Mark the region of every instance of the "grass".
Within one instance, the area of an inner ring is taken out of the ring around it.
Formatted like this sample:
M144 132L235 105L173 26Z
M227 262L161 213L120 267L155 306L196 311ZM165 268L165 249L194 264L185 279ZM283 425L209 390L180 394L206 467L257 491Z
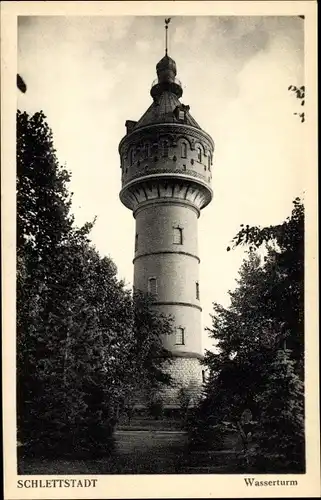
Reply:
M187 438L185 433L177 431L135 431L117 431L115 435L116 445L115 451L111 454L106 453L105 457L82 460L70 459L53 459L37 457L33 458L22 455L18 461L18 474L25 474L67 475L80 474L167 474L210 473L237 473L237 454L225 452L189 452L187 446Z

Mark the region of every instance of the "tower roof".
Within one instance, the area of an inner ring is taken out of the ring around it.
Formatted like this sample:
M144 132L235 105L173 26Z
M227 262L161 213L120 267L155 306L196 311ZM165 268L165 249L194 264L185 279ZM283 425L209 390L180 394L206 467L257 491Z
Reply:
M145 126L162 123L183 123L178 113L179 108L184 112L184 123L199 129L201 128L189 112L189 106L184 106L179 100L183 92L181 83L176 77L177 70L175 61L170 57L166 54L156 65L157 79L153 82L150 94L153 98L153 102L147 110L137 122L131 130L132 131Z
M168 28L171 18L165 19L165 55L159 61L156 66L157 79L152 84L150 94L153 98L153 102L147 110L137 122L128 119L126 123L127 131L127 135L141 128L157 124L175 124L187 125L203 131L199 125L189 112L189 106L186 106L180 102L183 91L181 82L176 78L177 68L175 60L168 55Z
M177 95L169 90L164 90L155 100L134 126L133 130L150 125L164 123L182 123L176 110L179 109L184 109L185 114L184 123L191 126L202 129L188 111L189 107L187 106L183 106Z

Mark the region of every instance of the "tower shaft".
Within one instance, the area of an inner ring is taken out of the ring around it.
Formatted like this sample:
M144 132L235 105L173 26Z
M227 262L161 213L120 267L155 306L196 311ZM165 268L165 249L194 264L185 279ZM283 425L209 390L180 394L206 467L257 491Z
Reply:
M134 284L135 288L154 294L155 307L161 312L175 318L175 331L163 339L164 347L171 351L173 355L191 357L198 357L202 356L201 335L201 312L199 290L199 264L197 234L197 212L194 207L177 199L164 198L139 208L135 213L136 225L136 239L134 265Z

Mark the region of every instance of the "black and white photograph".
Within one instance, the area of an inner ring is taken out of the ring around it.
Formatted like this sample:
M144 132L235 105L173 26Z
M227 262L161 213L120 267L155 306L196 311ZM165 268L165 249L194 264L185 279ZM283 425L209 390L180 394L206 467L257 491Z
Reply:
M123 15L116 9L84 13L80 2L73 2L73 12L24 12L16 16L16 57L14 93L15 163L10 165L15 193L14 244L14 329L11 333L13 377L10 388L14 411L15 473L13 500L32 494L32 498L96 498L100 478L154 481L154 497L163 493L161 483L172 478L192 484L195 475L218 481L236 481L247 495L261 486L262 496L296 496L309 471L310 418L317 427L312 440L318 445L318 414L310 415L318 399L307 399L307 387L313 390L307 364L317 350L316 296L307 299L307 282L311 294L315 289L317 249L307 241L308 229L317 232L312 200L315 193L316 165L308 161L307 127L313 125L307 68L307 20L316 15L315 2L297 2L303 10L251 14L214 7L228 2L188 2L195 10L179 10L179 2L151 2L160 8L139 11L139 2L123 2L138 7ZM309 481L317 496L319 471ZM211 489L206 494L213 497L228 494ZM197 4L212 4L208 15ZM173 495L189 496L186 487ZM307 267L307 256L314 262L312 272ZM38 2L44 4L64 5L69 2ZM200 496L195 486L190 489L192 496ZM320 460L314 447L314 466ZM104 498L113 498L104 486ZM286 2L258 2L267 5Z

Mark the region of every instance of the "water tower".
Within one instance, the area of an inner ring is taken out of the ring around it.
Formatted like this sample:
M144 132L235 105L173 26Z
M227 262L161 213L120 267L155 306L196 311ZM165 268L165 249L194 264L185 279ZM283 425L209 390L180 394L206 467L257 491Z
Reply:
M164 346L174 355L171 370L177 386L198 386L202 385L203 371L199 361L202 357L201 288L199 280L198 221L202 209L211 202L213 195L211 186L214 144L209 134L204 131L190 114L190 107L180 102L183 92L181 82L176 78L177 70L175 61L167 54L167 41L165 55L156 65L157 79L153 82L150 92L152 103L138 121L126 120L126 134L119 144L122 176L122 188L119 196L123 204L132 211L136 222L134 266L134 288L154 294L154 307L163 313L174 317L175 331L163 339ZM168 397L175 402L175 389Z

